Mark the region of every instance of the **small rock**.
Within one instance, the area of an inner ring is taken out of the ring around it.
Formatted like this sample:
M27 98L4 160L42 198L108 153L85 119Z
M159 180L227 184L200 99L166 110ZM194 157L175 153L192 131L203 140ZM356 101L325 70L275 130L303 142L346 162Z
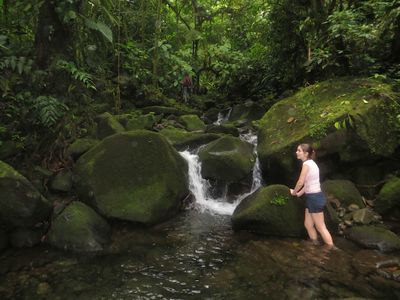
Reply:
M73 180L72 179L72 172L68 170L63 170L57 174L51 181L50 187L53 191L68 192L72 189Z
M360 207L358 205L354 204L350 204L347 209L348 211L352 212L360 209Z
M381 221L382 220L382 216L378 215L379 214L374 214L374 220L377 221Z
M49 284L46 282L42 282L38 284L37 291L36 290L37 295L43 295L41 296L49 294L51 292L51 288Z
M376 249L380 250L382 252L386 252L400 250L400 238L393 232L385 228L377 226L354 226L346 230L346 236L351 240L358 243L367 248Z
M346 209L341 207L338 209L338 213L339 217L343 217L345 214L346 213Z
M294 121L294 117L290 117L289 119L288 117L287 123L290 123Z
M345 220L344 223L346 226L351 227L353 224L353 222L349 220Z
M374 205L374 201L370 200L366 200L366 204L371 207L374 207L375 203Z
M392 273L392 278L397 281L400 281L400 270L397 270Z
M366 225L371 223L374 219L374 213L370 210L367 208L363 208L365 209L360 209L356 211L354 211L353 216L353 221L357 223Z

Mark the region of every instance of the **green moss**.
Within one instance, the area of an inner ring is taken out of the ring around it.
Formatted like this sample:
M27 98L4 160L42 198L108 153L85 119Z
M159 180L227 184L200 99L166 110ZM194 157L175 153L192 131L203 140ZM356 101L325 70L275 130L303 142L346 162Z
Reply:
M0 178L4 178L6 177L10 179L16 179L26 181L25 177L24 177L13 168L9 165L1 161L0 162Z
M125 131L124 127L117 121L115 117L110 114L110 113L106 112L96 117L97 125L97 136L100 140L108 136Z
M326 195L331 195L335 198L338 199L343 207L347 207L351 204L357 204L360 208L365 207L364 203L361 195L355 186L351 181L345 180L328 180L322 183L322 189Z
M186 177L185 171L187 167L185 162L180 156L162 136L153 132L142 130L137 130L115 135L105 139L97 146L81 157L77 163L75 171L78 177L79 192L88 202L96 206L104 216L151 224L166 218L174 212L187 192Z
M304 232L304 228L303 224L304 218L304 207L301 200L290 196L289 188L283 185L271 185L259 190L241 202L235 210L232 219L234 229L245 229L269 235L292 236L303 236ZM287 199L287 201L281 205L274 204L274 199Z
M181 122L184 124L185 128L189 131L204 131L205 127L205 125L203 121L196 115L184 115L180 117Z
M21 227L29 227L47 219L51 211L51 205L27 179L10 166L0 161L0 223L4 224L6 228Z
M184 129L176 128L169 127L169 128L162 129L159 133L166 137L170 144L178 149L182 149L188 147L193 148L191 147L196 147L200 145L208 143L221 137L220 135L212 133L206 133L208 134L193 132L188 132Z
M388 99L396 99L397 94L393 92L391 86L372 79L345 78L345 79L330 80L307 87L301 90L294 95L279 102L270 109L259 122L260 129L258 151L263 155L268 155L280 149L291 146L297 142L308 138L319 139L335 129L335 123L351 116L356 122L354 126L363 140L370 146L372 151L382 152L394 151L393 144L397 145L397 141L393 140L399 136L390 129L388 134L384 133L385 138L389 138L390 144L383 147L379 142L382 135L382 129L379 125L374 131L371 127L376 120L374 116L371 121L367 112L371 111L371 115L380 115L381 122L388 121L384 116L392 115L393 112L384 113L383 118L380 111L372 113L379 106L388 107L387 103ZM356 125L367 122L368 130ZM390 111L395 110L394 105L390 105ZM366 116L361 121L360 116Z
M394 212L394 210L400 209L400 203L399 199L400 191L400 178L396 177L391 177L385 184L380 191L377 197L375 204L375 208L379 213L384 214Z
M238 137L239 136L239 132L237 128L231 123L225 123L221 125L208 125L206 131L206 132L211 133L225 134L229 134L233 136Z
M250 174L254 164L255 158L252 145L232 136L226 136L210 143L200 150L199 155L202 162L202 174L204 178L218 179L229 182L233 182L238 181L244 178L249 174Z
M281 206L286 204L289 199L290 198L280 195L275 195L275 197L269 202L272 204Z
M96 145L99 141L94 139L86 138L81 138L83 139L78 139L73 142L68 148L66 154L71 156L75 158L79 157L81 155Z
M159 121L161 117L160 116L156 117L154 113L150 113L148 114L139 116L128 120L125 125L126 130L130 130L145 129L152 130L153 127L155 123Z
M183 112L180 110L176 108L171 107L159 106L149 106L144 108L141 110L145 113L151 113L167 115L175 115L177 116L185 114L185 112Z
M358 226L350 228L347 232L347 236L352 240L368 248L374 248L384 252L392 251L400 249L400 240L398 236L394 233L384 228L375 226Z
M80 202L74 202L67 206L64 210L54 221L48 235L50 243L54 246L64 249L76 251L97 251L102 250L105 244L109 241L110 235L110 228L106 221L97 214L91 208Z

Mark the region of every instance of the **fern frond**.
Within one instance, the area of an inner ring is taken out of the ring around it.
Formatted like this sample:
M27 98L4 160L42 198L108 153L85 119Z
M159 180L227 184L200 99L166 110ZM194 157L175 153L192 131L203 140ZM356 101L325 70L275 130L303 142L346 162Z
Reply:
M73 62L68 62L64 60L60 60L57 62L57 66L61 69L66 71L70 74L72 78L82 83L83 83L86 88L96 90L96 88L93 82L93 79L91 75L84 71L77 68Z

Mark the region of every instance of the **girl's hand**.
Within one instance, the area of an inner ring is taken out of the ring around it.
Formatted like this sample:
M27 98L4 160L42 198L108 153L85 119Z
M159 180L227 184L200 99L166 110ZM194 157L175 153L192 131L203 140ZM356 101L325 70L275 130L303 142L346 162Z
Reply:
M294 190L295 189L290 189L290 193L292 196L296 196L296 194Z

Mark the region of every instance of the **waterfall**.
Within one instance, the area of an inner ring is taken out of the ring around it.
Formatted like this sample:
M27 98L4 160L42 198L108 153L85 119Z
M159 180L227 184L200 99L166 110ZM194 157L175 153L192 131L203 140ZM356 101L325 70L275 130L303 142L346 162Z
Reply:
M195 152L191 153L188 150L180 152L180 155L188 162L189 189L195 198L196 207L202 211L206 210L212 213L224 215L232 215L235 208L243 199L252 193L262 185L262 180L258 157L253 168L253 180L251 190L247 193L240 195L234 199L233 203L229 203L225 197L217 198L213 198L209 191L211 187L209 182L201 176L201 165L198 154ZM256 152L257 137L250 133L245 135L241 135L241 139L249 142L255 145L254 151Z
M252 193L260 187L263 185L262 178L260 163L259 160L257 153L257 144L258 140L256 135L252 132L248 132L248 133L240 135L240 139L252 144L254 147L254 153L256 157L256 160L253 169L253 180L251 189L249 193L250 194Z
M212 124L216 125L220 125L228 121L230 115L232 110L232 108L229 108L228 112L227 112L225 116L222 112L219 112L218 114L217 121L216 121Z
M209 190L211 186L210 183L201 176L201 164L198 155L195 153L190 153L188 150L180 152L180 155L188 162L189 188L193 195L194 196L197 208L203 211L207 210L213 213L225 215L231 215L238 203L229 203L223 198L212 198L210 195Z

